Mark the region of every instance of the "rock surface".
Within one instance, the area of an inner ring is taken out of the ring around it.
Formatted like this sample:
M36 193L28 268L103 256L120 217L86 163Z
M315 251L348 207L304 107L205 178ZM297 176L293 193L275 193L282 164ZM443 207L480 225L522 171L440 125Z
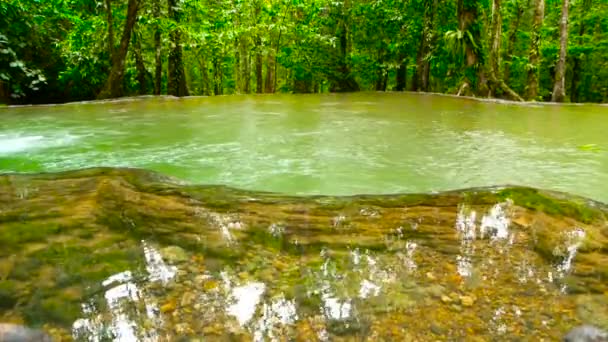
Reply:
M106 333L142 338L155 335L159 340L253 339L256 335L272 339L331 340L460 340L475 335L481 340L528 339L560 340L572 327L590 323L607 330L608 303L608 260L607 209L603 204L559 193L516 187L478 189L430 194L336 197L297 197L237 190L226 187L179 185L158 174L130 169L91 169L64 173L33 175L0 174L0 320L43 328L57 342Z
M593 326L585 325L584 326L580 326L573 329L564 337L563 342L608 342L608 332Z
M18 325L5 323L0 323L0 341L5 342L52 342L52 339L42 331L32 329Z

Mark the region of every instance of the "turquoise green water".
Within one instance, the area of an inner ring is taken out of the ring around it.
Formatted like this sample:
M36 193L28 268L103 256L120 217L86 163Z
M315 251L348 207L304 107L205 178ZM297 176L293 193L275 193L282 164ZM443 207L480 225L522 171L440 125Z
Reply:
M265 190L293 194L327 194L338 195L366 193L424 192L500 184L517 184L564 191L608 202L608 107L594 106L510 105L426 95L402 94L359 93L342 95L301 95L241 96L181 99L144 99L128 102L81 104L42 107L0 108L0 172L30 172L66 170L95 166L120 166L139 167L162 172L193 183L222 184L253 190Z

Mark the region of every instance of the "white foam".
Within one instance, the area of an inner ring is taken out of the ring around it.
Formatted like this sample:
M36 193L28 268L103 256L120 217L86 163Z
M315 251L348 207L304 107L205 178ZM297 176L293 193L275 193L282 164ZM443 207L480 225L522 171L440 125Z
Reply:
M227 308L227 313L237 318L238 323L242 326L249 322L253 317L255 313L256 307L260 301L262 295L265 291L265 283L253 282L242 286L236 287L232 290L232 296L235 302Z
M361 282L359 293L359 297L365 299L363 298L367 298L371 296L378 296L380 292L381 287L370 281L366 279Z
M24 151L35 147L40 146L40 142L45 138L42 136L35 136L13 137L9 137L0 135L0 154L9 154Z
M460 276L464 277L468 277L472 275L473 266L472 265L471 258L468 256L463 256L459 255L458 257L457 255L457 271Z
M273 328L282 325L293 324L298 318L295 302L294 300L287 300L282 296L276 299L269 305L265 303L262 310L263 314L257 323L256 329L254 333L254 341L258 342L267 341L277 341L281 340L274 336Z
M326 317L331 319L340 320L349 318L351 314L351 305L349 301L341 301L334 297L330 297L329 295L322 295L323 305L323 311Z
M489 234L491 240L503 240L509 238L509 232L508 228L511 220L507 216L505 207L509 204L507 203L500 203L493 206L488 214L483 216L480 228L481 234L484 238L485 234Z
M415 242L412 242L408 240L406 243L406 255L404 259L404 264L406 268L410 271L414 271L417 267L417 265L413 257L415 251L418 246Z
M585 231L577 227L576 229L568 233L567 234L568 241L567 242L566 251L567 255L561 263L557 265L557 269L558 273L562 276L567 273L571 270L573 261L577 253L579 247L581 246L583 238L585 237Z
M476 223L475 225L476 217L476 211L471 211L467 217L466 212L465 206L461 206L459 211L457 215L456 223L455 225L457 230L461 235L462 240L474 240L476 237Z
M47 136L41 135L27 135L23 136L18 134L12 135L0 134L0 155L8 155L28 151L39 149L43 149L72 144L77 138L77 137L68 133L61 133Z
M166 283L175 277L177 271L177 267L168 265L163 261L161 254L156 250L150 246L146 244L146 242L142 240L142 244L144 252L146 263L146 269L149 274L150 281L160 281Z
M120 283L129 281L132 279L132 275L131 271L125 271L113 275L109 277L105 280L102 283L103 286L108 286L113 283L116 282L120 282Z

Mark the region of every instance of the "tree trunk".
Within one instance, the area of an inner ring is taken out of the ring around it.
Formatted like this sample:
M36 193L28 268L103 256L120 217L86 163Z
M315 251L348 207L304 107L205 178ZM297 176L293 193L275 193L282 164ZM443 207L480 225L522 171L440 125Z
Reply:
M281 46L282 28L284 20L287 14L287 10L291 7L287 6L286 5L279 27L279 32L277 40L276 49L275 48L274 73L273 88L276 92L276 90L278 86L278 56L280 49Z
M500 73L500 54L502 31L501 1L502 0L492 0L492 12L491 35L491 44L489 53L489 57L490 71L492 78L496 79ZM490 89L491 94L494 96L497 86L497 82L492 82Z
M133 29L136 22L139 5L139 0L129 0L127 12L127 16L120 44L119 50L114 52L112 63L112 67L104 88L99 95L100 98L112 98L119 97L124 95L124 89L123 85L125 66L126 57Z
M236 92L238 94L242 93L242 89L241 70L240 52L239 39L237 38L235 39L234 50L234 56L235 60L234 67L235 82Z
M241 37L240 42L240 49L241 71L241 81L242 83L241 88L243 93L247 94L251 92L251 86L250 53L246 38Z
M413 90L416 91L421 90L427 92L429 87L430 65L429 56L434 38L434 25L435 19L434 19L437 6L437 0L427 0L425 3L424 19L423 28L420 40L420 44L417 56L415 74L413 80Z
M264 92L263 71L263 54L262 41L259 33L257 33L254 39L255 47L254 49L255 53L255 66L256 88L256 93L260 94ZM254 12L255 24L256 26L260 23L261 8L262 4L261 1L256 0L254 4Z
M161 31L160 26L157 21L154 26L154 36L155 56L154 95L161 95L162 66L162 62L161 55L162 51L161 40ZM160 0L153 0L153 15L156 21L160 20Z
M339 45L337 53L337 61L336 72L334 73L330 91L335 92L341 92L358 91L360 88L353 75L352 75L348 60L350 54L351 48L349 33L348 29L350 25L348 26L350 5L349 0L345 0L338 15L338 22L336 35Z
M10 97L9 84L1 80L0 81L0 104L9 104L10 100Z
M211 95L211 88L209 78L207 62L204 58L198 58L199 62L199 66L201 75L202 83L202 94L207 96Z
M385 68L383 64L384 64L385 53L384 53L383 49L380 49L378 58L377 59L378 66L376 80L375 90L378 91L384 91L386 90L385 85L386 82L384 81L386 72Z
M463 34L465 50L465 60L464 81L460 88L459 94L467 94L461 91L481 93L487 92L486 78L482 68L483 62L480 54L481 38L481 28L480 19L478 15L478 4L477 0L458 0L458 15L459 29Z
M490 67L490 92L491 96L496 96L496 90L499 89L501 90L514 100L523 101L523 99L504 82L504 80L500 79L500 54L502 31L501 0L493 0L492 13L492 20L491 33L492 43L490 49L489 59Z
M223 58L218 57L214 57L213 61L214 75L214 94L217 95L223 95L223 73L221 61Z
M560 24L560 53L558 62L556 68L555 81L552 98L552 102L564 102L566 96L565 87L566 65L567 44L568 36L568 18L569 0L563 0L562 13Z
M408 61L404 54L402 54L400 59L401 63L396 73L396 85L395 90L398 91L403 91L406 89L407 83L407 65Z
M170 32L171 47L168 60L168 82L167 91L169 95L177 96L180 97L189 95L186 82L183 61L183 55L181 41L181 32L179 28L177 28ZM177 8L177 0L168 0L168 17L178 24L181 18L181 8Z
M136 33L133 36L134 51L137 73L137 77L139 85L139 95L144 95L148 93L148 73L146 69L144 60L142 55L142 51L140 39Z
M504 57L504 64L503 79L508 85L510 77L510 70L512 58L516 43L517 35L522 18L524 14L524 7L521 3L517 2L516 14L511 24L509 32L509 37L507 43L507 48Z
M543 23L544 16L545 0L535 0L534 12L531 43L529 58L530 67L528 71L528 82L527 100L534 100L538 97L539 87L539 69L541 56L540 53L540 48L541 30Z
M270 50L267 57L266 77L265 80L265 92L268 93L273 93L275 92L274 87L274 76L275 64L274 66L275 60L275 55L274 51Z
M105 0L107 14L108 34L108 48L109 58L111 62L113 62L115 45L114 39L113 16L112 11L111 0Z
M414 73L412 78L411 91L418 91L420 87L420 74L422 67L425 45L425 32L423 29L419 43L418 51L416 55L416 65L414 68Z
M580 80L580 70L582 65L582 61L581 54L572 57L573 61L572 76L570 91L570 96L571 102L579 102L579 97L578 84ZM585 33L585 16L588 12L591 7L592 0L584 0L582 5L580 8L580 12L581 16L579 20L580 24L578 35L578 45L581 46L583 45L583 37Z
M294 79L294 84L293 89L294 93L310 93L314 90L313 86L312 81L311 79L304 79L302 80Z
M256 55L255 62L256 89L256 93L260 94L264 92L263 85L263 56L262 52L261 39L258 37L256 37L256 46L255 51Z

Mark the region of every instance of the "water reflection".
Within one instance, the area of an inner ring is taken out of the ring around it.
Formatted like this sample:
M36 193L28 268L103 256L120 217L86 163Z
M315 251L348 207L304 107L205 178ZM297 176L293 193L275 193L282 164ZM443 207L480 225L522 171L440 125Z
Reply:
M166 264L159 252L144 241L141 241L146 263L147 276L141 279L136 280L132 272L128 270L111 276L102 282L102 286L106 289L104 295L105 303L96 303L97 298L93 298L88 302L82 304L82 311L85 317L74 322L72 329L74 339L78 340L99 341L106 339L123 342L132 341L158 341L160 336L158 329L164 325L157 302L144 289L140 288L142 284L159 282L165 284L174 279L178 268ZM143 323L151 323L148 329Z

